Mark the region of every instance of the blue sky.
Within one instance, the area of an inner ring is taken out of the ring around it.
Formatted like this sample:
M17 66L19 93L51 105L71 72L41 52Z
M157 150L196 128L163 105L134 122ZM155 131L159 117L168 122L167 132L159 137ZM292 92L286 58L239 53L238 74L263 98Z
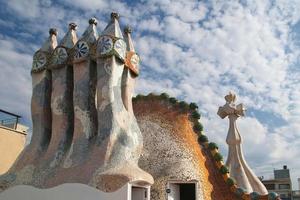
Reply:
M162 0L144 1L66 0L62 2L50 0L0 0L0 64L1 68L0 81L0 108L23 115L23 122L31 127L30 110L31 84L30 72L33 54L47 37L49 27L57 27L60 39L64 36L69 22L78 23L78 37L82 34L88 24L88 19L94 16L99 20L98 31L102 31L109 19L111 11L118 11L121 16L121 25L130 24L133 28L133 37L136 48L142 59L141 72L136 88L136 93L166 92L183 100L199 103L206 134L212 140L219 144L224 155L228 152L225 140L228 127L227 120L220 119L216 114L218 107L225 103L223 97L230 91L237 92L239 102L244 103L248 109L247 116L237 122L244 141L244 151L248 162L257 175L264 175L267 179L272 173L273 168L281 168L285 163L292 170L293 178L300 177L300 80L300 56L300 0L281 0L271 1L251 0L235 1L231 0L221 1L176 1ZM293 187L297 187L295 180Z

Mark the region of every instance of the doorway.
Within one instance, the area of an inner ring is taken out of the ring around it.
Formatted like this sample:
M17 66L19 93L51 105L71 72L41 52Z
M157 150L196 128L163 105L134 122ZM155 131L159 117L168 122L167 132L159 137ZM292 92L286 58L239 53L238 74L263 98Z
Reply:
M167 190L167 192L168 200L196 200L196 183L192 183L188 182L188 183L181 182L175 183L177 182L168 183L169 187Z
M148 200L148 190L147 188L139 187L132 186L131 195L131 200Z

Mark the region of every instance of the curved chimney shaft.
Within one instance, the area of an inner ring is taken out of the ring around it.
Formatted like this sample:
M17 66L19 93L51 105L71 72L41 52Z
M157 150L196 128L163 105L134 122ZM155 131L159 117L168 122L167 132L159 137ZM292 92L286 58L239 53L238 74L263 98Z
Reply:
M97 116L95 104L96 78L96 64L92 50L96 46L96 42L98 38L98 33L96 29L97 20L93 18L89 20L89 25L82 37L75 46L75 51L73 63L74 84L73 91L74 117L74 133L71 148L64 163L64 167L67 168L77 165L88 159L87 153L91 146L92 147L91 143L93 138L97 132Z
M225 96L226 104L220 108L219 106L218 115L223 119L228 116L229 122L229 128L227 137L226 141L229 147L228 153L228 157L226 163L226 167L227 165L231 176L236 180L237 186L243 188L249 193L253 192L257 192L263 195L268 193L265 187L258 178L252 171L246 162L243 155L241 143L242 143L242 140L236 124L236 120L241 116L244 116L246 110L243 105L244 104L235 105L236 96L232 92Z
M52 28L49 32L49 37L42 46L34 55L31 74L32 76L32 86L31 111L33 125L32 128L32 135L30 145L28 145L19 157L17 162L15 164L10 170L20 170L26 166L32 166L36 161L46 150L50 140L51 136L51 110L50 106L51 92L51 72L46 69L47 58L48 58L57 45L57 33L56 29Z
M41 157L46 151L51 138L51 122L52 124L51 115L51 90L52 86L51 73L47 68L48 63L50 62L49 58L53 51L57 45L57 30L53 28L49 30L49 37L38 51L34 55L31 73L32 77L32 93L31 104L32 124L33 122L31 140L29 145L27 145L13 165L6 174L0 177L0 190L18 184L31 184L33 179L33 175L35 168ZM17 177L26 177L24 180Z
M118 14L112 13L110 22L100 36L97 47L97 101L98 123L98 130L97 143L102 153L102 164L92 182L95 187L108 191L116 190L126 183L131 181L144 182L150 184L154 183L152 176L142 170L138 166L138 161L142 148L142 138L139 128L135 126L136 122L133 113L129 113L124 106L122 99L121 88L122 77L126 53L126 44L120 29L118 19Z
M70 49L74 46L77 41L76 30L76 24L70 22L69 26L69 30L53 53L48 68L51 69L52 75L52 87L51 100L52 122L52 129L51 140L49 145L47 151L41 159L40 168L41 170L45 170L43 174L45 176L53 170L62 160L66 152L69 148L71 144L73 132L73 102L72 98L73 82L73 72L72 67L68 62L68 57L70 53ZM48 167L46 172L45 165ZM41 176L40 174L37 176Z

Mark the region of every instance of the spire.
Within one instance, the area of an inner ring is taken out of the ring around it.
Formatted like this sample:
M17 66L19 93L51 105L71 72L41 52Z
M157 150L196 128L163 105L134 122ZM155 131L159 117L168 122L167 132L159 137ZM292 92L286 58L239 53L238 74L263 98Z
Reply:
M77 38L76 31L77 25L74 23L70 23L69 26L69 30L64 37L60 43L60 46L63 46L67 48L72 48L75 44L77 42Z
M114 12L112 12L111 15L111 20L104 30L101 34L102 35L108 35L119 38L123 38L123 36L120 28L119 23L118 21L120 17L118 13Z
M51 28L49 31L49 36L47 40L45 41L40 50L43 51L50 53L51 52L56 48L57 44L57 30L55 28Z
M246 162L243 155L241 143L242 143L242 139L235 121L240 117L245 115L246 110L243 105L244 104L235 105L236 98L235 94L230 92L225 98L226 102L224 106L220 107L217 114L223 119L228 116L229 122L229 128L227 137L226 141L229 147L227 160L226 165L229 169L230 175L236 180L237 186L243 188L249 193L253 192L257 192L264 195L268 193L265 187L253 172Z
M98 22L96 18L91 18L89 21L89 25L88 27L83 34L81 40L83 40L91 44L94 43L95 43L99 36L98 32L96 28L96 26Z
M49 36L40 49L34 54L33 59L32 68L31 72L39 72L44 70L47 62L48 60L47 55L49 54L56 48L57 44L57 31L55 28L51 28L49 31Z
M117 57L123 63L124 63L126 54L126 44L123 38L122 32L121 32L118 20L119 19L119 15L117 13L113 12L112 14L111 12L111 20L102 33L99 39L97 47L97 51L101 57L109 57L113 55Z
M131 38L132 29L131 28L128 24L124 29L125 36L125 40L127 45L127 51L130 51L135 52L134 46Z
M135 76L138 76L139 72L139 64L140 60L139 56L135 53L135 51L132 39L131 38L131 34L132 30L130 26L126 26L124 30L125 36L125 40L127 47L127 52L125 62L125 66L128 67Z

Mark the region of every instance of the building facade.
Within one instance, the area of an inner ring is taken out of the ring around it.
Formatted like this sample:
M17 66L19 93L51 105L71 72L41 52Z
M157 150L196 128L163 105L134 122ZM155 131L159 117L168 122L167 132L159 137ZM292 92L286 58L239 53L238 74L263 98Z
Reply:
M21 117L17 115L3 110L0 110L0 117L1 115L0 122L0 154L1 152L0 161L0 174L4 174L9 169L23 149L25 145L28 127L25 126L19 123L19 118Z
M262 180L263 183L266 187L269 192L275 192L280 196L282 200L300 200L300 183L298 178L299 190L292 191L292 184L290 175L290 171L285 164L282 169L277 169L273 171L274 175L274 179L264 180Z

